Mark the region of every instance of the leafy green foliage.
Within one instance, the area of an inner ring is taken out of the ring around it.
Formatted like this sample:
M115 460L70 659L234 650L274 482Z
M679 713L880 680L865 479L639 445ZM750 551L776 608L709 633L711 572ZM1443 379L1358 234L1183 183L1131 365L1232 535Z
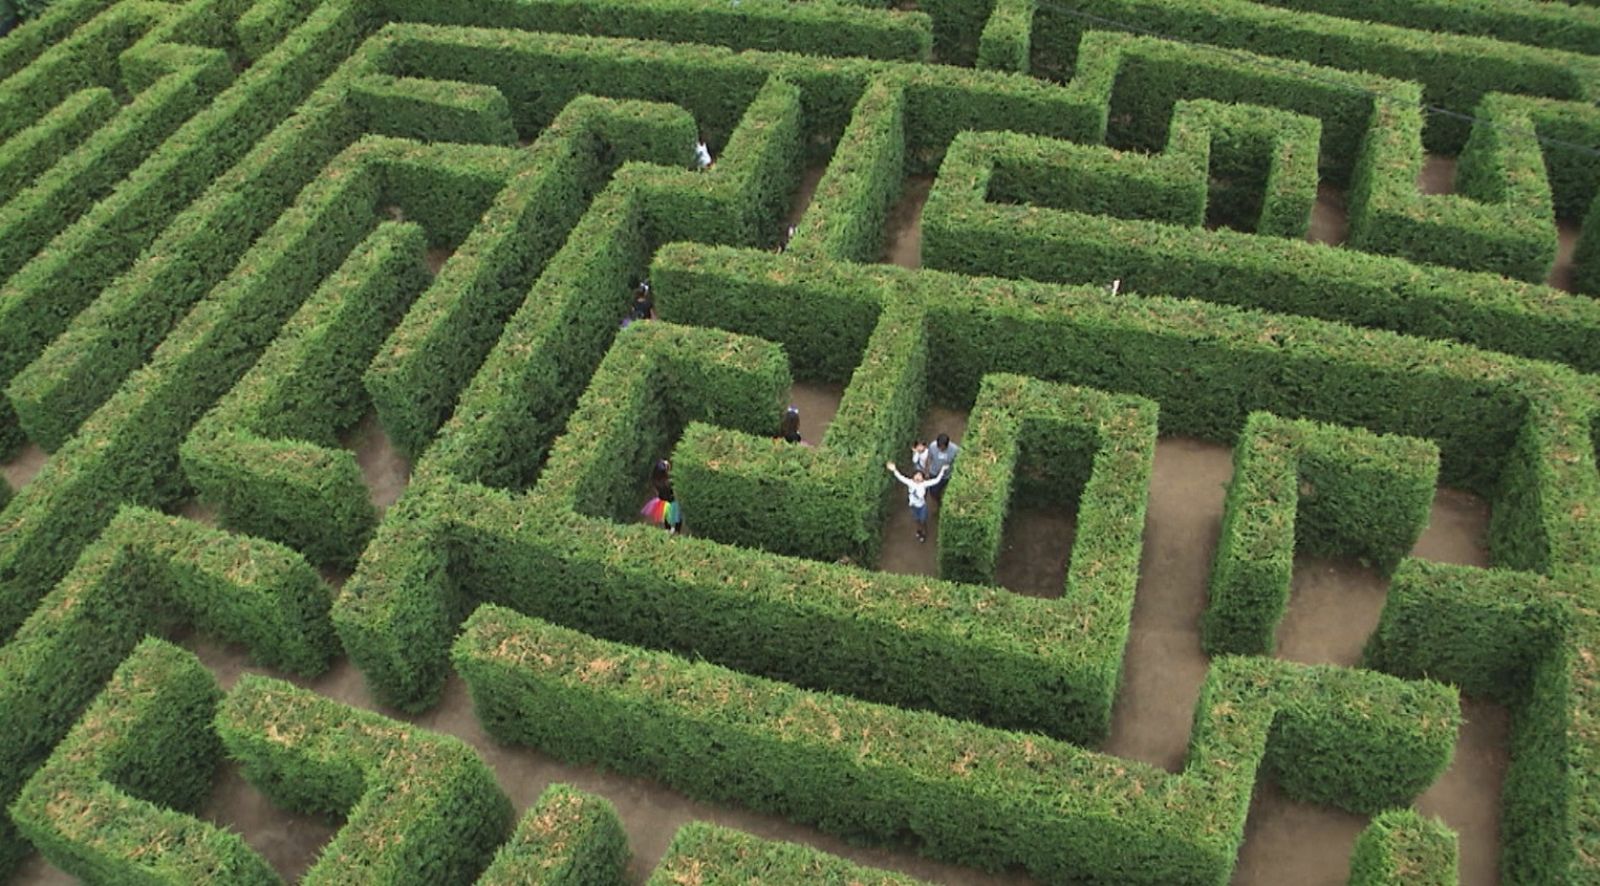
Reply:
M613 804L603 798L559 783L549 786L519 823L509 842L498 850L490 866L477 881L477 886L620 886L629 853L626 836Z
M493 607L482 607L470 619L452 654L486 729L500 741L532 745L563 759L658 778L696 798L738 802L857 839L895 843L910 835L929 855L986 868L1020 863L1041 880L1071 877L1129 882L1222 884L1233 866L1259 764L1269 766L1291 794L1369 812L1404 801L1431 781L1449 762L1460 712L1448 688L1340 668L1310 668L1262 659L1218 659L1203 689L1189 764L1179 776L1058 741L821 693L601 640Z
M1423 818L1413 810L1397 809L1381 813L1361 832L1351 859L1350 886L1448 886L1457 883L1457 859L1455 835L1439 822Z
M1564 362L1586 372L1600 367L1600 304L1542 286L1514 283L1494 275L1427 266L1300 241L1124 218L1132 213L1172 213L1169 207L1186 176L1201 176L1187 186L1190 225L1206 211L1194 205L1204 198L1204 163L1132 156L1097 148L1001 133L959 135L953 143L921 217L925 266L963 273L1102 285L1121 278L1124 292L1165 293L1464 342L1509 353ZM1307 130L1280 144L1282 161L1265 184L1260 225L1276 226L1278 234L1303 229L1315 183L1306 167ZM1447 204L1481 219L1497 209L1458 199ZM1073 182L1088 176L1095 185L1052 196L1053 182ZM1432 243L1440 230L1434 219L1418 223ZM1201 122L1209 116L1203 108L1189 112ZM1002 202L1008 195L1037 205ZM1020 170L1008 178L999 171L1008 166ZM1185 131L1174 122L1173 138Z
M703 0L493 0L462 6L443 6L423 0L382 0L386 13L405 21L561 32L800 53L926 61L931 44L931 26L927 15L869 9L846 3L792 3L787 0L741 0L740 4Z
M1423 100L1463 115L1471 113L1486 93L1509 92L1585 101L1596 98L1596 57L1455 35L1404 29L1277 8L1250 0L1215 0L1201 5L1177 0L1089 0L1068 10L1041 4L1033 34L1033 71L1058 76L1081 70L1086 46L1079 38L1107 29L1085 16L1134 23L1148 31L1237 51L1265 52L1284 60L1310 60L1347 71L1366 72L1423 84ZM1437 115L1426 134L1429 150L1454 155L1466 140L1469 128L1463 120ZM1216 92L1230 87L1211 78L1196 78L1181 85L1188 97L1224 98ZM1326 89L1327 71L1320 85L1308 80L1300 85L1305 90ZM1221 62L1232 55L1212 50L1208 54ZM936 39L942 25L935 12ZM1276 68L1295 61L1274 61Z
M914 886L922 882L899 874L864 867L800 844L763 840L742 832L697 821L679 828L646 886L674 886L688 881L713 886L739 886L753 882L850 884L854 886Z
M191 883L201 880L270 885L282 880L238 835L185 814L197 810L208 795L222 749L209 724L222 693L207 670L191 653L152 638L141 643L111 677L111 681L10 806L15 825L55 866L89 883Z
M367 406L360 387L360 371L413 295L421 291L428 279L421 260L425 242L422 229L414 224L382 223L369 235L286 323L274 343L223 401L199 422L179 450L185 473L205 500L218 506L225 522L233 528L290 545L316 561L352 566L377 520L352 453L334 448L336 431L353 426Z
M246 674L217 709L215 726L229 757L239 763L246 778L277 804L296 811L342 817L345 822L300 882L310 884L375 883L394 884L464 882L481 871L511 828L512 808L488 767L468 745L453 737L427 732L372 713L353 709L278 680Z
M1202 642L1208 653L1271 654L1274 635L1289 601L1295 554L1351 557L1389 574L1408 554L1428 522L1438 474L1438 449L1431 442L1305 421L1286 421L1265 413L1251 414L1235 450L1235 465L1224 506L1221 534L1209 581L1209 603L1202 620Z
M259 662L305 674L323 671L337 646L327 615L332 593L300 555L272 543L218 532L188 521L129 507L121 512L96 543L85 549L78 563L0 651L0 729L0 802L8 802L130 651L146 634L189 624L217 638L245 644ZM0 864L14 861L27 851L8 827L0 826Z
M104 364L106 348L91 348L85 339L119 334L125 317L147 304L191 304L218 282L293 196L352 136L340 102L304 102L316 84L353 50L365 18L353 3L326 3L218 97L195 114L106 197L60 233L50 247L6 281L0 311L0 381L8 382L69 326L68 319L93 303L102 309L72 326L79 332L54 352L54 360L79 372L73 385L54 390L52 402L61 411L43 410L31 422L29 437L54 450L151 349L159 337L117 352L118 359ZM9 402L0 409L0 436L17 434ZM22 385L9 392L16 400L45 395ZM151 311L144 323L174 323L175 315ZM157 45L150 65L158 69L170 54ZM162 262L133 265L145 250L164 258ZM125 56L130 66L142 57L138 47ZM296 120L274 131L300 105ZM41 383L48 383L51 369L40 367Z
M1416 184L1423 166L1421 108L1390 102L1375 102L1372 121L1348 197L1350 230L1347 245L1365 251L1402 256L1412 261L1485 271L1534 282L1544 282L1556 256L1557 239L1552 195L1534 125L1527 114L1517 112L1518 102L1489 96L1475 110L1480 118L1460 155L1455 195L1420 196Z

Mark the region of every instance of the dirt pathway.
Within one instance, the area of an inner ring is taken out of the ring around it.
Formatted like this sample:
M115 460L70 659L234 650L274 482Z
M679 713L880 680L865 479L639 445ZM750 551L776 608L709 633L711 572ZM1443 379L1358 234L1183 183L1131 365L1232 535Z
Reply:
M900 199L891 207L886 224L887 236L883 262L909 268L921 268L921 243L920 216L934 181L934 175L910 176L905 181Z

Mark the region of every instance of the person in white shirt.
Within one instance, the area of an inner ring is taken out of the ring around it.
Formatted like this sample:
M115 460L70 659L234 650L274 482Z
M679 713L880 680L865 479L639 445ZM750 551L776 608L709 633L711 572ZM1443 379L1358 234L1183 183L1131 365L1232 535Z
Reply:
M928 447L929 459L928 466L930 475L936 472L944 479L934 484L931 490L934 500L942 502L942 495L955 460L960 450L959 446L950 440L947 434L941 433L936 437L932 446Z
M703 134L698 137L695 149L695 160L697 169L704 170L712 166L714 162Z
M886 467L902 485L908 489L908 503L917 526L916 537L919 542L926 542L927 505L926 500L927 490L942 481L949 468L943 469L934 479L927 479L925 474L919 469L909 478L899 472L894 462L887 462Z

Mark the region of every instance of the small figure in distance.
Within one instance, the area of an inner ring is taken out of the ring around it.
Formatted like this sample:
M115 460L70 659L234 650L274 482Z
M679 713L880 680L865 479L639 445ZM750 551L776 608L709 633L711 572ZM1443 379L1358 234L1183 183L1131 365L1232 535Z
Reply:
M897 480L908 489L908 503L916 524L916 537L919 542L926 542L927 508L926 497L927 491L945 478L948 472L947 467L931 480L919 469L909 478L899 472L894 462L886 462L886 467Z
M633 300L629 312L622 322L623 329L637 321L655 319L653 296L648 281L644 280L635 287Z
M786 251L795 234L797 226L794 224L788 224L776 251L781 254Z
M779 436L788 443L804 443L800 430L800 414L797 406L789 405L786 410L780 422Z
M710 168L714 164L714 160L711 154L705 138L704 134L700 132L695 148L695 158L696 168L700 170L705 170Z
M670 478L670 461L660 460L654 465L651 481L656 493L639 512L651 522L661 524L670 534L678 534L681 530L682 522L681 509L676 501Z
M1119 294L1121 281L1120 279L1114 279L1110 285L1109 290L1112 296Z
M959 446L951 441L947 434L940 433L935 439L933 446L929 447L928 475L938 474L942 479L932 487L931 492L936 502L942 501L942 495L953 467L953 463L960 450Z

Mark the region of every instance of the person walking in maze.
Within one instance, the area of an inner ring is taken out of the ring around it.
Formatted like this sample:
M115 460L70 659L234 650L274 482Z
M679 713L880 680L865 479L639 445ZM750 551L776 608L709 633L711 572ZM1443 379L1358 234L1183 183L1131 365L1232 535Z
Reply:
M941 501L943 492L953 468L953 464L960 450L959 446L951 441L947 434L940 433L936 438L933 445L928 448L929 457L928 468L930 476L936 474L942 479L933 486L930 491L935 501Z
M696 168L702 170L708 169L713 165L714 161L703 133L698 136L695 148L695 158Z
M797 406L789 405L781 419L779 436L788 443L804 443L800 430L800 414Z
M669 533L676 534L680 532L682 524L681 508L676 501L670 477L670 462L664 459L656 462L652 472L652 484L656 495L646 502L640 513L651 522L661 524Z
M908 503L917 526L916 537L919 542L925 542L927 538L926 530L928 510L926 500L927 491L943 479L948 471L948 466L931 480L920 470L915 471L911 477L907 477L899 472L895 463L891 461L886 463L887 468L899 482L908 489Z
M624 319L621 325L625 328L634 322L655 319L653 298L648 280L640 282L634 290L634 297L628 314Z

